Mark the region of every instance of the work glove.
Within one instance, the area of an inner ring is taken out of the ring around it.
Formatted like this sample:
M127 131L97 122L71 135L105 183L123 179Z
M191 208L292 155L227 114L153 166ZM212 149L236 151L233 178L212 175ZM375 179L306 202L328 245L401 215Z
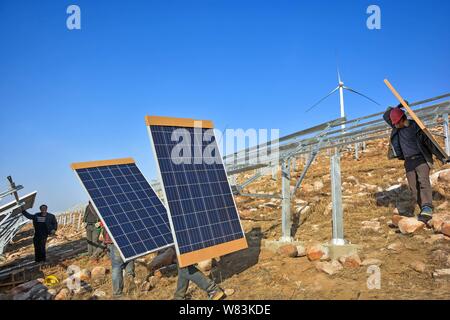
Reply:
M96 228L100 228L101 226L101 222L97 222L96 224L95 222L95 226Z

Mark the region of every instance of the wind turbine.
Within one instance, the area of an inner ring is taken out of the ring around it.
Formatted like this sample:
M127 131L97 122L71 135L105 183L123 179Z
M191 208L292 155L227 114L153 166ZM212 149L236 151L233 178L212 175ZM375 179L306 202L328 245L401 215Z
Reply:
M380 105L379 103L365 95L349 87L345 86L343 81L341 79L339 71L339 67L337 70L338 82L338 86L332 90L332 91L309 108L305 111L307 112L311 111L311 110L322 102L337 91L339 91L340 103L340 111L341 117L345 117L344 98L344 90L347 90L351 92L361 96L378 105ZM342 124L340 128L345 129L345 124Z

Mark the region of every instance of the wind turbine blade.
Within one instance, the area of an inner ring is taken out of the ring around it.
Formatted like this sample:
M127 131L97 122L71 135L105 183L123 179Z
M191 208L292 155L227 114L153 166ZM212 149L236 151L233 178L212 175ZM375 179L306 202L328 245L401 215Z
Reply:
M338 87L337 87L331 91L331 92L321 99L316 103L306 110L306 112L312 111L311 110L322 102L330 96L340 88Z
M352 89L348 87L346 87L344 86L343 88L354 93L363 97L376 104L380 106L380 104L374 100L367 96Z
M341 79L339 67L339 56L337 48L335 52L336 60L336 65L338 78L338 82L339 84L341 83Z
M341 83L341 79L340 74L339 67L337 64L337 72L339 85Z

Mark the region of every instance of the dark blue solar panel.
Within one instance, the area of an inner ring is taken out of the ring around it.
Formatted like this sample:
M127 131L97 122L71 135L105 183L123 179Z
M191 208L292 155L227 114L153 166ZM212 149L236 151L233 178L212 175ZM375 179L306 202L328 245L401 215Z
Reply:
M107 227L110 235L117 245L123 256L127 260L143 255L174 243L166 209L156 194L135 164L122 164L75 170L88 192L91 199Z
M233 198L222 161L217 146L214 135L204 135L205 131L210 129L192 128L184 128L165 126L155 126L150 126L153 141L167 199L176 239L180 254L186 253L242 238L244 237L237 210ZM184 146L184 155L179 143L183 140Z

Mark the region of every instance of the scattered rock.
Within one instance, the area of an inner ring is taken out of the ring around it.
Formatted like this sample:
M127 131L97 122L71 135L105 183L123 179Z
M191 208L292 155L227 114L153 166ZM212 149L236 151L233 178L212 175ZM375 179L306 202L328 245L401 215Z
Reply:
M418 231L419 230L423 229L425 225L423 222L419 221L415 218L402 218L398 223L399 230L400 230L402 234L410 234Z
M450 277L450 269L438 269L433 272L433 277L436 278L446 278Z
M369 184L363 184L363 185L366 189L367 190L370 192L377 192L379 188L378 186Z
M151 285L149 281L144 281L141 286L140 288L141 292L146 292L150 291L153 287Z
M378 259L374 258L366 258L368 259L363 260L361 264L363 266L368 266L373 265L380 266L382 263L382 261Z
M284 256L291 257L291 258L296 257L297 257L298 252L297 251L297 247L291 244L287 244L282 246L278 249L278 253Z
M444 235L449 236L450 236L450 223L446 222L441 226L441 231Z
M151 276L148 280L149 283L151 287L152 288L156 287L156 286L160 280L160 278L159 277Z
M53 296L56 296L57 294L57 290L55 289L49 289L48 292L50 294Z
M439 172L438 182L439 180L439 182L448 183L446 184L450 183L450 169L446 169Z
M433 217L428 223L428 225L434 229L435 231L440 232L442 231L442 227L444 223L450 223L450 214L446 213L436 213L432 215L434 216Z
M59 291L59 293L55 296L54 300L68 300L70 296L70 292L69 289L65 288L64 288Z
M360 223L362 224L362 226L361 231L366 234L375 233L380 234L378 233L382 233L382 229L379 221L364 221Z
M424 273L426 269L426 265L421 261L415 261L411 263L410 266L412 269L420 273Z
M207 272L211 271L212 267L212 259L207 259L209 260L205 260L198 263L197 266L202 272Z
M399 215L393 215L391 220L393 225L396 227L398 227L399 222L406 217Z
M234 294L235 292L235 290L233 289L228 288L230 289L225 289L224 291L225 295L229 297L230 296Z
M436 206L436 210L445 210L449 205L448 201L446 201L437 207Z
M353 176L350 176L346 178L346 180L351 182L357 185L359 185L360 184L358 179L357 178Z
M434 244L436 242L440 241L445 240L445 236L442 234L433 234L427 239L423 241L427 244Z
M317 192L321 191L324 187L324 183L320 180L318 180L314 182L313 187L314 191Z
M392 186L391 186L386 189L387 192L393 192L391 191L399 192L402 186L401 184L397 184Z
M323 213L324 216L327 216L331 214L332 210L332 206L333 206L331 202L330 202L326 208Z
M93 281L97 281L97 282L102 280L105 278L106 274L107 271L105 267L101 266L97 266L93 268L91 272L91 278Z
M431 253L431 260L437 264L443 264L447 262L449 255L443 250L437 249L439 250L436 250Z
M334 260L330 262L325 261L317 262L316 262L315 266L317 269L318 270L326 273L330 275L331 275L335 274L343 269L343 267L338 261Z
M306 249L305 247L301 245L297 245L296 247L297 251L297 257L303 257L307 255Z
M388 250L393 251L397 253L401 251L403 247L403 246L400 242L396 242L391 244L387 247Z
M99 298L106 297L106 293L103 291L98 289L94 291L92 295L93 296Z
M308 214L306 213L310 212L311 208L310 206L298 206L300 207L296 207L296 213L301 215Z
M327 248L321 245L321 244L317 244L312 246L307 249L306 254L308 258L310 261L314 261L327 258L328 257L328 253Z
M339 262L344 266L342 267L348 268L355 269L360 267L362 262L357 254L351 254L353 255L345 256L339 258Z

